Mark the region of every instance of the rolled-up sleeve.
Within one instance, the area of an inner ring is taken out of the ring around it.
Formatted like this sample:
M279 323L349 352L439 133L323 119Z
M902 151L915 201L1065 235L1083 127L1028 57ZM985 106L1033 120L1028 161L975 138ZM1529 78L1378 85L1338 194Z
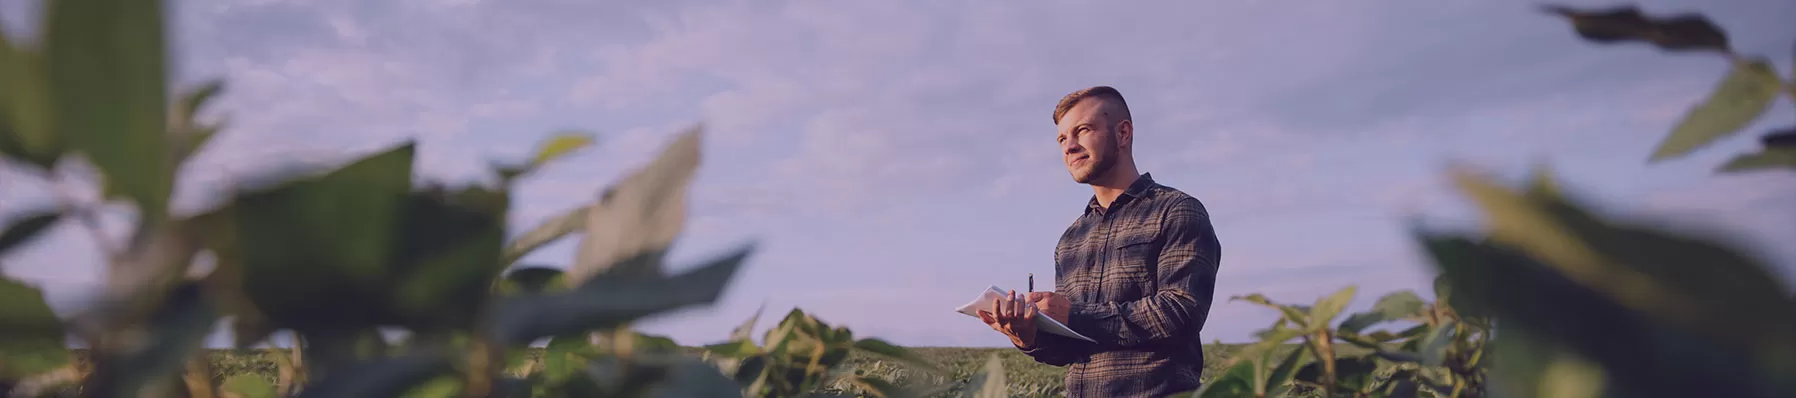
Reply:
M1195 198L1186 197L1168 206L1161 216L1160 229L1162 244L1158 255L1157 290L1138 300L1118 302L1073 302L1069 316L1069 326L1106 346L1132 347L1175 338L1186 338L1201 330L1211 306L1220 247L1204 206Z

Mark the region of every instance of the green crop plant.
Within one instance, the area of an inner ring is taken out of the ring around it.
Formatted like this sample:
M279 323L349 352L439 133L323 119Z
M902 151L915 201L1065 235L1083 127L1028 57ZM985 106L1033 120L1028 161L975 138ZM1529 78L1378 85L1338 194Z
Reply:
M826 395L895 397L924 396L946 392L946 385L939 383L924 384L922 378L910 380L887 380L856 369L842 366L853 352L863 352L890 358L927 372L924 376L939 375L945 372L928 360L881 340L872 338L855 339L851 330L841 327L833 327L798 309L793 309L779 324L765 332L762 344L756 345L751 334L760 312L733 331L730 341L704 346L704 356L741 384L747 385L745 397L768 397L819 396Z
M1791 71L1792 77L1781 77L1766 57L1738 53L1733 49L1727 34L1704 16L1697 14L1683 14L1666 17L1652 17L1631 6L1586 10L1557 6L1545 6L1545 11L1568 18L1580 38L1598 44L1648 43L1666 52L1715 54L1729 62L1731 68L1704 100L1688 110L1650 156L1648 161L1655 162L1682 157L1717 141L1739 133L1767 112L1780 94L1796 103L1796 67ZM1796 169L1796 125L1773 130L1761 136L1761 152L1738 155L1720 167L1720 171L1729 173L1770 169Z
M745 247L674 275L662 262L684 222L685 191L699 162L699 129L680 134L655 160L606 190L599 199L508 240L505 226L512 184L567 154L592 145L592 135L578 132L555 133L527 160L494 164L498 184L455 186L434 182L414 183L414 142L403 143L327 170L272 173L240 187L214 208L192 214L172 214L168 205L180 166L223 129L223 123L200 120L201 110L225 88L216 80L168 98L162 1L58 0L46 3L41 44L0 39L0 156L50 182L73 161L85 160L96 170L105 198L134 205L137 214L129 240L112 243L99 229L99 206L65 198L53 206L8 216L0 233L0 254L22 246L52 226L73 220L94 231L95 243L106 250L105 290L92 307L66 320L51 312L38 288L0 277L0 392L29 396L65 386L91 397L407 397L712 396L741 394L748 388L669 339L632 332L630 321L716 301L751 250ZM294 345L262 349L280 368L273 380L245 373L217 379L201 342L224 319L230 320L239 350L265 342L277 331L292 332ZM835 356L841 344L919 362L904 349L872 339L846 340L852 333L840 327L809 331L812 340L788 339L793 350L774 352L802 359L799 347L819 345ZM565 275L558 268L514 264L535 248L577 233L580 246ZM63 339L72 334L89 347L83 361L74 361ZM527 345L548 339L544 358L525 356ZM401 329L409 335L395 343L380 332ZM211 270L193 269L200 256L211 256Z
M1418 396L1484 397L1483 349L1490 336L1488 319L1461 317L1446 301L1449 296L1445 280L1436 280L1436 302L1423 302L1414 292L1400 291L1382 296L1369 311L1349 315L1336 325L1335 321L1358 289L1351 285L1308 306L1275 303L1259 293L1231 298L1275 309L1281 314L1270 327L1254 334L1260 340L1244 348L1233 357L1223 374L1208 382L1196 395L1200 397L1280 397L1294 394L1332 392L1323 396L1368 397ZM1378 324L1398 321L1416 324L1398 331L1367 329ZM1300 345L1284 353L1281 349L1295 339Z
M1236 298L1279 309L1281 318L1235 358L1227 371L1196 394L1203 397L1259 397L1308 394L1365 397L1461 396L1528 397L1796 397L1796 331L1796 298L1767 266L1723 240L1680 233L1595 215L1564 192L1543 166L1524 189L1508 189L1486 177L1459 168L1450 173L1456 185L1482 209L1489 223L1483 233L1428 231L1417 227L1417 237L1441 275L1436 281L1437 303L1425 307L1407 291L1385 296L1368 313L1352 316L1333 329L1325 326L1354 293L1351 286L1308 307L1273 303L1258 294ZM1578 35L1594 43L1647 42L1669 52L1707 52L1723 55L1732 68L1708 97L1687 112L1649 158L1649 163L1679 157L1739 132L1763 115L1780 94L1796 102L1796 84L1778 74L1765 58L1737 54L1723 31L1698 14L1651 18L1632 6L1588 11L1548 5L1546 11L1570 19ZM1722 173L1796 168L1796 128L1781 128L1763 135L1761 152L1739 155L1720 167ZM1401 332L1359 333L1367 325L1393 319L1417 321L1421 324ZM1276 356L1280 343L1301 337L1302 347Z

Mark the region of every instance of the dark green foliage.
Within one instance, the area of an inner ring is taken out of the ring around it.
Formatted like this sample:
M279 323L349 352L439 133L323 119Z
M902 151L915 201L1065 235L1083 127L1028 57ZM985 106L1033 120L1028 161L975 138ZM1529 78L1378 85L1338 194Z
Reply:
M0 156L49 177L65 155L80 155L98 167L106 197L135 203L141 215L128 242L107 246L107 285L91 311L58 320L36 288L0 277L0 391L31 395L63 388L86 396L383 397L971 396L1062 395L1061 370L1040 365L1015 352L920 351L864 337L795 309L755 342L752 318L720 343L695 349L631 330L631 323L667 312L715 303L749 257L751 245L675 274L662 261L683 226L686 192L700 161L699 128L679 135L657 158L587 202L528 231L506 230L512 183L596 141L589 133L553 133L528 160L492 163L501 182L493 187L414 182L414 144L406 143L321 172L270 175L215 208L182 218L167 211L178 168L223 129L195 117L225 86L214 80L169 96L161 1L58 0L44 7L42 45L0 38ZM1281 317L1246 346L1208 346L1203 397L1341 396L1372 397L1594 396L1796 397L1796 296L1759 262L1723 241L1649 228L1585 212L1541 167L1525 189L1515 191L1462 171L1454 179L1490 220L1483 234L1418 232L1418 239L1439 273L1432 302L1406 291L1386 294L1364 313L1342 314L1357 292L1352 285L1306 305L1279 304L1258 293L1234 298L1274 309ZM1667 51L1720 53L1732 66L1709 96L1690 110L1652 154L1652 162L1679 157L1740 132L1766 113L1780 93L1796 100L1796 88L1761 58L1735 54L1724 31L1701 16L1652 17L1630 7L1591 11L1549 6L1547 11L1568 18L1579 37L1598 43L1643 42ZM301 343L291 348L237 351L255 359L221 361L201 355L201 339L227 317L245 348L278 331L296 332ZM1796 169L1796 131L1784 127L1761 137L1762 151L1738 156L1722 168L1727 171ZM65 204L57 209L10 215L0 233L0 254L20 247L67 216L85 220L92 212ZM533 250L577 232L583 239L569 265L512 266ZM212 271L195 280L188 270L203 251L216 260ZM94 348L73 360L62 344L70 333ZM386 341L379 328L411 331L407 340ZM548 347L532 351L527 344L548 339Z
M64 327L42 297L42 292L38 289L0 276L0 320L4 320L5 326L0 329L0 383L13 383L26 376L49 371L68 362L69 358L63 342Z
M7 224L0 227L0 250L0 255L7 253L12 249L22 244L51 227L63 216L60 211L45 210L32 212L16 217L12 220L8 220Z
M1595 43L1646 42L1668 51L1703 51L1723 55L1729 62L1732 68L1703 102L1690 109L1649 158L1655 162L1684 156L1713 142L1737 133L1762 116L1780 93L1796 102L1796 86L1778 74L1764 58L1737 54L1731 47L1725 32L1701 15L1687 14L1661 18L1647 16L1635 7L1627 6L1601 10L1581 10L1560 6L1545 6L1546 11L1567 17L1580 37ZM1737 172L1796 168L1796 154L1771 142L1783 142L1776 131L1764 137L1767 148L1764 152L1740 155L1720 168L1724 172Z
M1702 15L1686 14L1663 18L1648 17L1631 5L1602 10L1577 10L1565 7L1548 5L1543 8L1548 12L1564 16L1570 20L1579 36L1597 43L1640 42L1650 43L1662 49L1676 51L1689 50L1730 51L1729 39L1724 32Z

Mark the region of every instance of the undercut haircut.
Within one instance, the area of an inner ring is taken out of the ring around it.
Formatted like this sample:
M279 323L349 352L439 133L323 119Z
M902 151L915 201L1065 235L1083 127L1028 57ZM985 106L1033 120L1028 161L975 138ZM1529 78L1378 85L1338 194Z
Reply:
M1109 86L1094 86L1073 92L1063 97L1056 106L1053 115L1053 121L1057 125L1064 114L1083 100L1090 98L1097 98L1105 101L1104 113L1111 115L1111 123L1132 119L1126 101L1117 89Z

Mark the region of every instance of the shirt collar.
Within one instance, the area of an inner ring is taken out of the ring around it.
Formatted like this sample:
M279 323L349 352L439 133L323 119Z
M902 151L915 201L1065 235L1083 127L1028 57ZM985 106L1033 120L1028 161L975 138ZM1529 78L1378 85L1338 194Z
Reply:
M1138 198L1146 194L1149 188L1155 185L1150 173L1142 173L1117 199L1112 205L1126 202L1125 197L1132 198ZM1088 202L1088 206L1085 210L1087 214L1093 211L1102 211L1104 210L1094 194Z

